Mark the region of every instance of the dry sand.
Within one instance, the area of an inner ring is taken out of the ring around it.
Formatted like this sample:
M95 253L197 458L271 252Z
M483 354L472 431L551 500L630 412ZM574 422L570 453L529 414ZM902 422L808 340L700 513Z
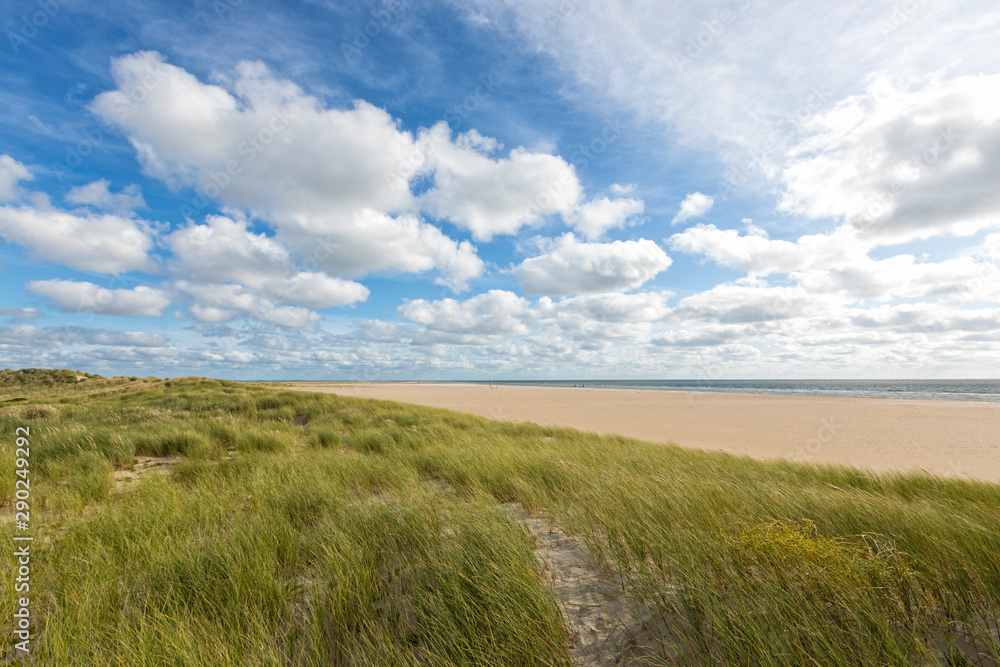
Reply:
M584 388L499 386L419 383L386 383L325 385L302 383L288 388L435 406L502 420L564 426L603 433L615 433L647 440L763 458L781 457L807 462L842 463L884 471L921 469L939 475L1000 482L1000 403L855 398Z

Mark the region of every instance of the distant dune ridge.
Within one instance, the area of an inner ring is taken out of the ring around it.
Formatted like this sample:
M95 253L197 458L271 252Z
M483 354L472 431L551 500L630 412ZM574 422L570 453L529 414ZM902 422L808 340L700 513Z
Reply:
M102 376L79 371L75 371L67 369L49 369L28 368L18 370L0 369L0 387L27 386L53 386L59 384L69 384L92 379L98 379Z

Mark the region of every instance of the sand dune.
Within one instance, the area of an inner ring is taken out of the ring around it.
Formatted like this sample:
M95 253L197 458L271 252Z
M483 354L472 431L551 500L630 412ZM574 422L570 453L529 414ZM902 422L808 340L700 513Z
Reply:
M616 433L643 439L763 458L782 457L807 462L846 463L881 471L922 469L940 475L1000 482L1000 403L853 398L549 387L528 387L417 383L334 384L300 383L289 388L436 406L503 420L565 426L603 433Z

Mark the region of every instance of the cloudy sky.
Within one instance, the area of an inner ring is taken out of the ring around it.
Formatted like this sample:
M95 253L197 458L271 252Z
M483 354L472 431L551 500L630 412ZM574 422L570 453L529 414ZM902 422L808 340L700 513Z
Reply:
M103 374L206 375L239 379L832 378L1000 377L1000 9L990 0L828 2L759 0L494 0L134 1L17 0L3 4L0 64L0 366L74 367Z

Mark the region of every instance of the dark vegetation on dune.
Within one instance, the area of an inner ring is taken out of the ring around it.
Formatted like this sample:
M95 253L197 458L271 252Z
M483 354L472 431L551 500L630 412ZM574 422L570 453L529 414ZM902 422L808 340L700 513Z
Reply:
M517 512L540 516L585 543L596 570L620 591L628 615L621 622L653 638L647 664L738 665L995 665L1000 658L1000 486L923 476L879 474L841 467L768 462L563 429L493 421L443 410L198 378L102 378L69 371L0 371L0 517L3 543L12 545L16 427L30 426L31 513L33 529L31 595L36 643L34 664L143 666L186 665L567 665L571 652L563 608L539 572L531 533L515 518ZM6 568L0 611L0 662L12 653L15 594ZM629 652L627 637L606 647L608 657Z
M67 369L60 370L28 368L19 370L0 369L0 388L19 387L48 387L60 385L74 384L78 382L93 379L101 379L100 375L94 375L80 371L74 371Z

